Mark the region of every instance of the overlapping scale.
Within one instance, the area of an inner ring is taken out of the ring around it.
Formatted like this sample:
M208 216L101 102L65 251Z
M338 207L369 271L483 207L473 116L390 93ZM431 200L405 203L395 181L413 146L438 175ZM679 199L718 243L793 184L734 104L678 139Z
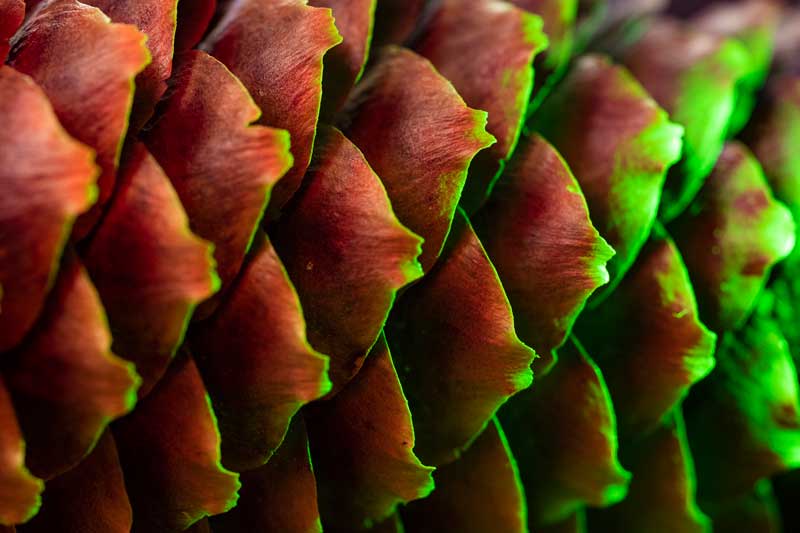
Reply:
M600 49L615 48L620 45L629 44L632 36L639 36L652 17L672 6L680 0L578 0L578 17L576 23L577 44L578 50L587 49Z
M795 224L789 210L774 198L758 162L744 145L737 142L729 142L703 188L688 210L668 226L684 259L697 296L701 319L713 330L718 331L737 328L742 325L752 311L773 265L791 252L795 243Z
M271 244L263 235L259 235L242 272L223 303L211 318L196 325L189 334L189 341L218 419L222 438L222 461L228 467L237 471L253 469L266 463L283 439L291 418L302 405L327 393L331 386L327 376L328 360L306 342L306 325L298 297Z
M348 387L331 399L308 407L305 416L317 485L320 513L325 531L348 533L365 529L388 518L402 504L427 496L433 488L431 473L434 469L422 464L414 452L415 435L410 412L385 340L382 336L366 359L364 366Z
M643 436L622 444L621 460L631 470L632 480L627 497L620 503L606 509L592 511L589 519L592 531L613 533L623 531L634 533L704 533L710 531L710 520L700 511L695 501L695 472L685 432L684 422L679 408L665 418L663 425Z
M20 533L52 533L56 531L66 533L106 532L111 533L130 533L133 517L115 443L111 433L107 431L99 439L92 452L78 466L47 483L41 510L32 521L16 529Z
M534 75L532 65L535 56L547 46L547 40L542 31L542 18L504 1L496 0L440 0L415 47L419 53L429 59L439 72L450 81L469 106L488 111L487 131L495 137L497 142L480 154L473 163L462 199L463 204L469 213L482 204L496 174L513 151L519 138L533 87ZM503 39L493 38L499 33L503 35Z
M533 96L533 108L546 97L552 84L558 81L571 58L575 42L575 24L578 8L578 0L510 0L514 5L538 15L542 18L543 25L542 29L548 40L548 46L535 60L535 84Z
M780 15L770 0L745 0L702 11L713 3L654 0L215 0L89 0L105 13L74 0L0 1L0 58L26 7L26 24L13 40L10 66L0 71L0 224L0 469L0 532L312 532L489 531L709 531L709 523L694 503L692 455L696 454L699 502L717 531L777 531L792 531L793 476L769 477L800 465L797 379L790 351L795 341L798 252L772 272L794 243L795 194L793 57L800 41L789 10ZM764 164L766 180L743 144L731 143L704 186L726 136L738 131L766 74L773 37L776 43L775 73L742 137ZM697 316L720 334L719 367L681 404L685 391L711 370L714 338ZM593 54L570 63L570 52L605 50L630 69ZM145 379L135 411L106 426L133 406L137 382L132 362ZM573 326L597 364L576 344L561 345ZM540 378L530 391L532 351L516 337L545 355L533 365ZM658 205L676 244L653 222ZM33 521L42 485L33 475L48 478L43 506ZM94 186L101 200L72 232L73 221L95 201ZM648 18L665 11L693 17L684 21ZM687 130L681 163L664 175L680 154L680 126ZM514 149L526 113L532 129ZM610 277L612 282L583 310L585 300ZM257 227L276 183L263 234ZM686 409L691 453L680 422ZM500 409L510 444L493 416ZM457 207L467 207L476 230Z
M178 197L160 166L141 143L130 146L118 178L119 187L107 214L85 250L86 267L99 293L108 316L113 338L112 350L123 358L133 361L143 381L139 396L145 395L162 375L182 340L194 307L215 292L219 286L219 280L214 271L211 246L190 231L186 215Z
M512 395L530 386L532 379L530 365L535 356L534 351L520 341L516 334L510 305L495 270L463 212L459 210L442 256L432 271L420 282L404 293L395 306L387 328L387 337L412 411L415 431L418 436L416 452L426 464L440 465L454 461L481 432L501 405Z
M582 316L575 331L601 369L606 380L614 403L621 434L633 438L658 426L662 420L685 396L690 386L702 379L713 369L716 338L699 320L697 306L688 274L674 242L660 229L644 247L637 261L612 295L595 309Z
M97 7L114 22L135 25L147 38L146 42L152 62L136 77L134 104L128 129L129 135L135 134L152 115L155 105L163 95L167 88L166 82L172 73L173 57L177 19L178 0L87 0L83 3Z
M506 533L522 533L527 531L525 497L515 462L502 429L496 419L492 419L486 428L465 453L457 462L441 467L434 475L436 487L429 497L412 503L402 511L404 530L409 533L481 533L489 531L502 531Z
M166 374L148 397L142 400L135 411L115 424L114 432L127 490L134 515L132 533L149 533L155 531L182 531L204 517L221 513L235 506L240 486L238 476L224 469L220 462L220 436L211 404L196 366L188 353L183 352L170 366Z
M250 245L269 198L271 189L292 165L289 136L286 131L253 124L262 115L245 88L223 64L200 50L185 53L179 70L172 79L170 94L161 107L158 119L145 134L145 141L150 151L168 176L186 211L192 231L214 244L214 255L223 291L232 282L239 270Z
M765 90L765 94L756 109L756 118L750 122L743 135L745 141L763 167L764 174L776 197L788 206L796 222L800 217L800 161L793 147L800 120L800 79L792 75L783 75L772 79ZM797 323L797 318L800 314L800 285L797 274L800 270L800 252L797 247L778 268L769 285L771 294L773 318L777 321L793 352L800 346L800 328Z
M518 463L526 494L530 527L535 528L556 524L568 519L587 505L598 507L616 504L626 496L631 475L620 464L617 457L618 445L614 409L602 375L596 365L575 341L570 341L559 351L559 360L549 374L532 387L511 400L500 412L499 418L506 430L511 449Z
M290 132L294 165L273 190L269 209L275 216L299 187L311 157L321 102L323 69L323 56L343 39L334 25L331 9L310 7L305 0L244 0L231 3L215 28L201 46L226 65L243 83L262 112L260 124L284 129Z
M785 340L775 324L761 317L755 317L741 332L726 335L717 356L718 368L690 397L691 402L686 410L687 431L698 474L698 496L702 507L710 509L726 504L749 493L759 480L800 465L800 409L796 368Z
M74 467L88 455L110 422L130 411L136 403L136 392L140 382L132 364L121 359L110 351L111 337L106 318L98 295L85 270L73 253L68 252L62 262L58 278L42 314L31 333L17 349L8 354L9 364L4 367L3 375L12 398L27 445L26 464L38 478L50 479Z
M423 275L417 259L423 240L401 225L395 216L385 189L357 147L334 128L322 127L318 130L317 149L303 187L285 210L284 216L273 225L271 233L277 251L298 291L308 325L308 339L312 346L331 358L330 376L337 391L356 374L383 327L398 290Z
M539 135L535 134L522 140L504 173L494 188L491 198L474 219L475 228L492 262L497 270L514 312L515 328L523 341L535 348L539 356L534 362L534 370L546 372L555 361L555 351L564 341L587 299L596 289L608 281L607 262L615 253L599 235L589 218L588 207L577 182L559 153Z
M0 152L0 255L0 339L0 353L17 345L32 326L56 277L60 256L76 217L90 207L96 197L95 181L97 174L92 151L72 138L62 129L45 94L30 78L7 66L0 66L0 142L3 148Z
M580 58L563 82L557 87L533 118L533 125L561 154L574 174L586 199L592 219L600 233L617 253L607 264L612 283L604 292L611 290L631 266L648 236L655 220L667 170L680 157L682 128L669 121L666 112L659 107L625 68L614 64L605 56L589 55Z
M342 131L359 148L383 183L398 219L412 231L424 238L420 260L424 271L430 270L442 250L465 182L470 163L476 154L494 142L493 137L485 131L486 113L469 108L449 82L438 73L430 62L409 50L397 47L388 47L376 58L376 62L350 97L342 123ZM404 85L411 79L415 90L408 90Z
M674 218L686 208L700 189L722 150L734 108L737 84L747 71L748 54L743 45L736 40L704 33L683 22L664 18L650 25L644 35L623 53L623 63L661 106L669 112L672 119L685 129L682 161L671 170L664 189L660 215L667 220Z
M240 533L247 530L278 531L288 533L322 533L322 528L318 509L316 481L310 458L307 432L302 416L294 418L281 445L268 463L261 467L244 473L240 476L242 483L238 505L230 511L212 519L214 533Z
M773 0L741 0L737 2L711 4L694 16L690 22L696 29L707 34L734 38L743 44L748 56L745 70L738 81L736 89L736 98L728 130L729 134L736 134L747 122L751 116L756 99L756 94L762 86L769 72L782 6Z
M366 65L373 36L374 16L378 0L310 0L311 6L331 8L336 27L342 37L342 41L325 56L322 85L322 100L321 118L329 122L340 109L353 86L360 78Z
M100 217L114 190L121 149L126 133L134 92L134 78L150 63L150 55L145 44L146 37L132 25L112 23L102 11L75 0L52 0L42 4L32 12L14 38L8 63L19 71L31 76L48 97L59 120L68 133L95 150L101 172L97 180L98 193L97 202L91 211L79 219L75 232L77 238L86 236Z
M44 483L29 472L25 465L25 446L10 397L4 382L0 379L0 420L3 430L0 435L0 527L11 526L13 532L13 525L27 521L38 512L41 502L40 495L44 487Z
M764 96L756 109L756 113L743 135L745 142L762 166L766 178L776 197L785 203L796 214L800 214L800 155L793 148L800 123L800 76L784 75L772 79L766 88Z

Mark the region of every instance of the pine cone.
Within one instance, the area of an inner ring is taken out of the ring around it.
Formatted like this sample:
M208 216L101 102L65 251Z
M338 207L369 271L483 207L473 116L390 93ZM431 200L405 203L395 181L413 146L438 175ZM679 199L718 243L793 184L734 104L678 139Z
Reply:
M795 363L800 353L800 251L794 251L800 208L800 154L792 145L800 129L800 10L780 0L699 1L631 0L0 0L0 196L0 531L45 533L458 532L771 532L800 530L800 401Z

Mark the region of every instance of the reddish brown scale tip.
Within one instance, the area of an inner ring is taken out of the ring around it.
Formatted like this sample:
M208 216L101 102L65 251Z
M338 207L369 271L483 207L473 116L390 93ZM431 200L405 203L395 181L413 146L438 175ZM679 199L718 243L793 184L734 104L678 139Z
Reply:
M302 405L323 395L331 389L327 375L328 359L312 349L306 341L306 326L298 297L269 241L260 233L239 277L232 286L225 300L210 319L196 323L190 330L189 339L217 415L222 437L222 459L225 466L238 471L256 468L267 462L284 437L291 418Z
M242 485L238 505L230 511L210 520L214 533L241 533L245 531L257 531L291 533L323 533L319 514L316 482L310 459L307 433L302 415L293 419L282 443L268 463L257 469L241 474Z
M507 2L496 0L441 0L415 47L420 54L429 59L439 72L450 81L469 106L488 111L487 131L498 141L478 156L470 172L461 203L469 213L481 205L500 167L500 162L506 160L514 149L520 134L533 87L534 74L532 65L534 57L547 46L547 39L542 31L542 19Z
M358 374L349 385L332 399L310 405L305 415L308 427L310 445L319 494L320 515L326 531L352 532L361 530L385 519L397 510L398 506L426 496L433 490L432 468L422 464L414 453L414 431L408 406L395 370L385 339L381 336Z
M362 152L383 183L399 221L424 239L420 261L425 271L430 270L444 245L465 181L469 165L476 153L493 143L493 139L484 129L487 113L469 108L448 81L439 74L430 62L408 50L397 47L387 47L351 96L342 121L344 133Z
M527 531L524 489L521 484L515 462L499 424L494 418L482 433L458 461L438 469L434 476L436 488L428 498L410 504L402 513L405 530L409 533L482 533L493 531L508 533L522 533Z
M73 0L51 0L33 11L15 37L8 63L18 70L31 76L44 91L52 104L59 121L70 134L96 151L101 173L97 181L98 191L97 202L91 211L79 219L76 229L76 239L86 236L98 220L113 191L121 147L128 127L128 120L134 92L134 79L150 61L144 35L133 26L113 23L98 9Z
M285 210L284 216L273 226L271 233L277 251L298 291L308 325L308 339L313 347L331 358L330 372L334 390L338 390L356 374L383 327L398 290L423 275L417 258L422 240L402 225L395 216L385 189L359 150L336 129L324 127L319 130L316 152L303 187Z
M306 171L311 157L321 101L323 68L323 58L328 50L342 41L334 23L330 9L309 7L304 0L241 0L232 4L211 34L207 37L202 46L229 68L248 89L263 113L259 123L288 130L291 136L294 166L274 188L269 208L271 214L276 215L298 188Z
M38 476L48 480L75 466L91 451L109 423L132 409L136 401L136 391L140 382L133 365L119 358L110 351L111 336L100 299L85 270L73 253L69 252L62 261L58 279L37 324L19 348L8 354L9 363L4 372L28 446L26 464Z
M83 2L101 9L113 22L130 24L138 28L147 38L146 44L151 56L151 62L136 78L135 96L133 108L131 112L129 131L131 136L137 132L152 115L156 104L163 95L167 88L166 80L171 76L172 70L178 0L87 0Z
M44 482L32 476L25 466L25 443L19 428L12 403L4 382L0 379L0 433L0 526L18 524L28 520L37 513L41 502L40 495L44 487Z
M112 350L122 357L134 362L143 380L140 396L146 394L161 376L183 338L186 326L195 306L217 290L219 281L215 274L210 245L190 232L187 218L179 199L162 169L141 143L131 145L123 163L114 200L100 226L85 250L86 266L106 308L114 341Z
M239 484L238 476L224 469L220 463L220 438L214 414L200 375L190 356L183 352L171 365L163 379L146 399L142 400L135 411L115 424L114 431L127 489L134 514L133 533L151 533L155 531L182 531L206 516L223 513L236 505Z
M700 322L694 292L680 254L671 239L662 231L658 231L643 249L637 261L615 291L595 309L581 316L577 326L577 333L601 369L606 380L615 406L621 435L633 438L658 426L665 415L683 399L690 386L702 379L713 369L716 336Z
M511 400L500 412L499 418L506 429L511 448L518 462L522 481L525 487L530 527L535 528L563 521L586 506L601 507L617 503L625 497L631 476L620 464L617 457L618 443L614 410L601 373L594 363L572 340L559 351L559 360L550 373L530 388Z
M541 357L534 361L534 369L545 374L555 361L555 349L562 345L589 296L609 279L606 264L614 252L600 236L590 220L586 202L574 177L558 152L541 137L536 134L520 142L514 157L496 185L488 202L474 219L475 228L497 270L514 312L516 329L521 339L536 350Z
M61 253L76 217L91 205L95 197L94 183L97 173L91 150L73 139L62 129L44 93L31 79L7 66L1 66L0 73L0 145L0 214L0 282L2 289L2 312L0 316L0 353L17 345L33 324L42 307L47 293L54 280Z
M530 386L533 378L530 368L535 352L520 341L515 332L512 310L496 272L463 212L459 210L444 252L436 266L428 275L402 295L395 306L387 328L389 343L395 354L398 370L414 416L414 426L418 438L417 453L426 464L439 465L454 461L481 432L499 407L511 396Z
M354 84L359 80L368 58L373 34L374 18L377 0L310 0L310 6L331 8L335 21L336 28L342 36L342 41L325 56L323 75L321 120L329 123L342 106Z
M133 517L114 440L110 432L105 432L99 439L91 454L74 468L47 483L41 510L33 520L17 529L18 533L85 533L89 532L118 533L130 533Z
M252 240L273 186L293 164L289 149L289 134L285 131L252 124L261 117L261 112L239 80L221 63L204 52L192 51L185 54L180 68L171 81L170 95L159 107L159 118L145 134L145 142L169 178L187 213L192 231L215 245L214 254L223 292L236 276ZM204 315L213 309L205 308Z

